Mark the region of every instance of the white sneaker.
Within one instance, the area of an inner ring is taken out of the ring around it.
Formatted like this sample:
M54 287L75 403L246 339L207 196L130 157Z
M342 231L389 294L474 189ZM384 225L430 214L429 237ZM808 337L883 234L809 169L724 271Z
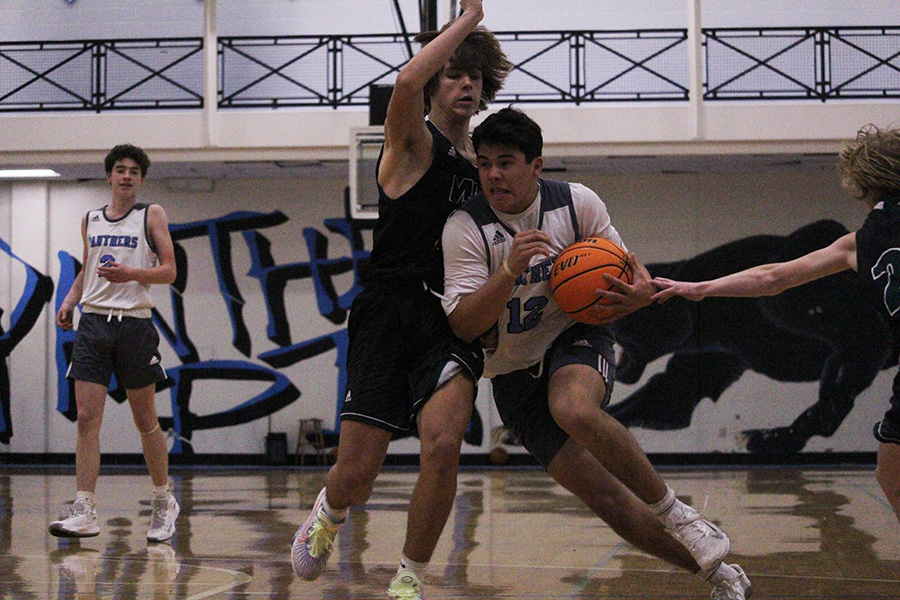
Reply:
M173 494L170 491L165 499L152 499L151 504L152 512L151 521L147 535L147 541L160 542L170 539L175 534L175 521L180 512L180 508Z
M679 501L666 515L666 530L688 550L703 571L712 571L720 564L730 550L730 541L727 535L720 529L705 519L694 508Z
M92 504L77 499L72 505L67 506L64 514L57 520L50 523L48 532L55 537L68 537L77 538L97 536L100 531L96 509Z
M710 580L713 585L713 590L711 594L712 600L746 600L751 598L753 590L751 582L741 567L736 564L728 565L737 572L736 576L730 579L723 578L716 581ZM717 578L714 574L713 578Z
M424 587L414 571L407 569L401 569L390 583L388 591L388 597L392 599L401 600L424 600Z

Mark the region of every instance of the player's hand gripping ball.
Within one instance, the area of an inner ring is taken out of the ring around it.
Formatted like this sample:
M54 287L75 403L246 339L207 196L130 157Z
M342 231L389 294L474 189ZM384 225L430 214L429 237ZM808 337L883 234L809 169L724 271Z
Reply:
M606 238L593 237L579 240L562 251L554 263L550 278L551 291L560 309L577 321L589 324L596 324L611 316L614 311L604 307L604 299L598 299L597 289L607 290L613 287L603 276L604 273L631 284L633 283L633 273L627 261L627 254L624 249Z

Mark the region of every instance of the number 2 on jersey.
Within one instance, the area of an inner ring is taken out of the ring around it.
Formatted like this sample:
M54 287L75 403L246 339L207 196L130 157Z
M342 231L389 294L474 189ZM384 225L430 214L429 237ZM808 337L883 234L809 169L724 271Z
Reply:
M548 304L548 299L543 296L537 296L526 299L524 303L524 315L521 298L513 298L506 304L509 311L509 322L507 326L507 332L515 334L530 330L537 326L540 322L543 314L543 308Z

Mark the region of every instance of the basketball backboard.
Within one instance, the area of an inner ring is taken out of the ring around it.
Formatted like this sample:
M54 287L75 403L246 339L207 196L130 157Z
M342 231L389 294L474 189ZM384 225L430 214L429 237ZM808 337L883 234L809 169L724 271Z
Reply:
M371 126L351 129L349 168L350 213L352 218L361 219L375 219L378 214L378 195L375 178L376 163L384 140L384 131L383 126Z

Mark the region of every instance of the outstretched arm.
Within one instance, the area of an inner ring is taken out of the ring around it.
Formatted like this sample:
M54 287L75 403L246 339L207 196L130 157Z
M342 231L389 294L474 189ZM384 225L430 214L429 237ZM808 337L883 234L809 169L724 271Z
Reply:
M661 290L653 295L653 299L662 303L674 296L681 296L689 300L698 301L708 296L731 297L755 297L776 295L786 290L835 273L850 269L856 270L856 234L852 232L843 236L828 246L787 262L760 265L713 280L694 282L676 281L664 278L653 278L652 283Z
M402 68L396 79L386 114L384 128L385 136L384 151L379 168L378 181L388 196L395 198L406 192L427 170L431 163L432 137L424 121L425 111L424 89L429 80L445 66L459 46L476 27L484 16L481 0L462 0L462 13L447 29L426 45Z

